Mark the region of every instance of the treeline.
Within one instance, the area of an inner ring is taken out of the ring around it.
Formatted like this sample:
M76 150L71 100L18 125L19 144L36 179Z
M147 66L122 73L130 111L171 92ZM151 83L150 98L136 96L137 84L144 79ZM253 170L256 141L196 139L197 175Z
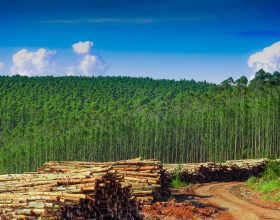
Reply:
M157 158L165 162L175 163L186 162L219 161L230 159L266 157L276 157L280 155L280 74L276 72L272 74L260 70L252 81L248 82L246 76L236 80L229 78L218 85L204 82L164 80L154 80L147 78L113 77L98 77L94 78L80 77L24 77L20 76L6 77L0 77L0 173L31 171L39 167L45 162L51 160L75 160L98 161L117 160L142 156L146 158Z

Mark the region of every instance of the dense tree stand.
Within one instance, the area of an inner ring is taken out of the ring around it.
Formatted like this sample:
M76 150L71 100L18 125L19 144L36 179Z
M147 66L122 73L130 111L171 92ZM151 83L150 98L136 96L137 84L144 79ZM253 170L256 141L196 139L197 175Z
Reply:
M7 77L0 77L0 173L20 173L26 171L33 171L47 161L73 160L92 161L114 161L137 157L150 158L157 158L164 162L171 163L222 161L233 159L272 157L280 157L280 74L276 72L272 74L260 70L252 81L248 82L245 76L235 81L231 78L218 85L204 82L164 80L153 80L148 78L106 77L89 78L85 77L23 77L19 76Z

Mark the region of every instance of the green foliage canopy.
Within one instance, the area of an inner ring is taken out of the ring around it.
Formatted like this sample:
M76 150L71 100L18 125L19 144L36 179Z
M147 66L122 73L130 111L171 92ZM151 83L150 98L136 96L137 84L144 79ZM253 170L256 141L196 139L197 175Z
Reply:
M97 77L93 78L81 77L29 77L16 76L10 77L0 76L0 173L31 171L39 167L45 162L51 160L74 160L97 161L117 160L142 156L146 158L157 158L165 162L180 163L188 162L219 161L231 159L271 156L275 157L280 155L280 74L276 72L272 74L261 71L249 84L245 76L235 81L231 78L219 85L204 82L164 80L153 80L149 78L109 77Z

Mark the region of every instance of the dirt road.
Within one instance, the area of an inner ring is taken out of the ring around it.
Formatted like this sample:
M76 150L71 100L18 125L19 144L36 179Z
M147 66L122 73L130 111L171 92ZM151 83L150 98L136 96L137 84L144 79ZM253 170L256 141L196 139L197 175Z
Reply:
M194 194L201 197L208 202L216 205L222 208L228 209L230 213L231 213L235 220L262 220L266 219L267 220L276 220L276 219L280 220L280 211L270 209L258 206L241 199L236 196L231 192L234 187L242 185L244 183L236 182L231 182L229 183L214 183L204 184L194 189Z

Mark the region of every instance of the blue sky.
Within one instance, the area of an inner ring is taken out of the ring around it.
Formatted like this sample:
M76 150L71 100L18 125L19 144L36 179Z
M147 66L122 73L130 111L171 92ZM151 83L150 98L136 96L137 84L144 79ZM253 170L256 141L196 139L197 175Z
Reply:
M236 78L242 75L250 76L255 69L247 63L250 56L272 45L280 40L280 1L272 0L215 0L149 0L134 1L124 0L50 0L46 1L24 0L0 0L0 61L3 65L1 72L14 75L16 71L22 71L23 75L34 75L37 70L45 74L56 71L65 74L69 72L77 74L83 70L94 76L94 71L104 75L119 75L140 76L158 78L207 80L213 82L219 82L231 76ZM72 44L85 41L95 42L86 53L78 53L73 51ZM36 56L41 58L35 65L33 58L37 61ZM46 50L36 53L41 47ZM11 58L17 54L14 62ZM27 61L25 57L34 57ZM29 74L29 70L35 73ZM17 53L23 49L22 53Z

